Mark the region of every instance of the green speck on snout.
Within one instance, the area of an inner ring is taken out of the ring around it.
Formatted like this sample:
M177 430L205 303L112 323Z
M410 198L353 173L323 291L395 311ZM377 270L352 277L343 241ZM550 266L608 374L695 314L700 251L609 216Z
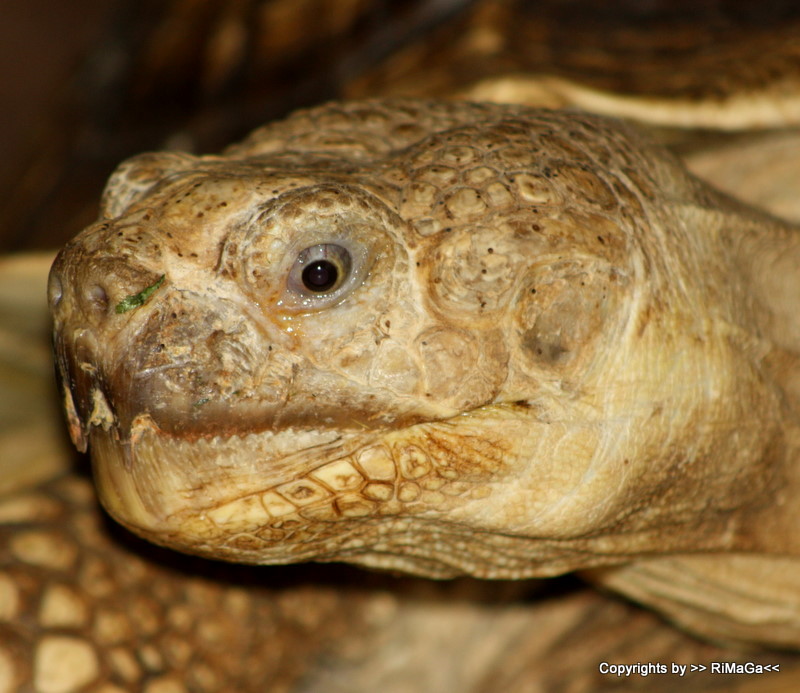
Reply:
M158 280L153 284L147 287L138 293L130 295L126 297L116 305L115 310L118 315L142 306L149 298L161 285L166 277L162 274Z

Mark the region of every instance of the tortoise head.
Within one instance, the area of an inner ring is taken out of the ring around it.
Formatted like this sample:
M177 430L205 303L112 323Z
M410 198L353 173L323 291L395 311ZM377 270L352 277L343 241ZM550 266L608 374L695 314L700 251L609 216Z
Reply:
M79 448L89 447L102 501L115 518L147 539L190 552L231 560L266 563L341 560L435 576L465 573L491 577L547 575L661 551L724 550L752 545L751 519L778 494L785 449L782 394L760 365L762 343L753 333L759 307L749 294L721 222L697 229L691 215L708 214L721 200L626 126L599 118L499 106L399 101L329 104L263 128L223 155L146 154L124 163L109 181L100 220L77 236L59 255L49 277L57 359L71 434ZM745 226L732 210L724 223Z

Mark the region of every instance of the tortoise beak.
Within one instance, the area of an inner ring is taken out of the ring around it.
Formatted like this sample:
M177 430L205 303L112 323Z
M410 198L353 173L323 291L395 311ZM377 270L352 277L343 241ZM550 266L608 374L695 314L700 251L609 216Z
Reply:
M89 432L92 426L99 426L107 430L119 427L117 407L110 395L114 389L106 365L114 334L109 325L108 315L113 312L112 289L121 284L120 292L129 291L128 286L146 285L150 275L141 271L115 271L115 267L88 254L77 239L58 254L51 269L48 284L48 295L54 330L53 346L57 379L59 383L70 436L77 450L86 452L89 442ZM120 281L120 273L126 281ZM75 262L67 262L68 257Z
M84 453L88 450L88 440L86 419L82 418L75 403L76 399L77 383L69 374L66 363L63 346L56 343L53 348L56 355L56 378L60 389L63 409L65 413L70 439L79 452Z
M88 447L89 433L92 426L98 426L107 431L113 428L118 438L118 418L101 381L101 377L91 358L91 351L84 339L78 339L71 345L57 336L54 343L56 374L62 396L62 403L66 417L70 438L79 452L86 452Z

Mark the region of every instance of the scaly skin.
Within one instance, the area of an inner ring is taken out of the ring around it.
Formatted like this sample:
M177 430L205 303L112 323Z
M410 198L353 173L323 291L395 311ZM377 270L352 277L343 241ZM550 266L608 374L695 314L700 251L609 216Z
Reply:
M431 576L532 577L582 569L710 635L800 646L800 607L783 603L779 637L771 622L753 624L748 599L734 600L718 623L693 622L694 609L661 587L655 597L629 569L600 569L659 554L713 553L723 566L728 552L800 556L799 511L789 502L798 487L794 349L800 336L793 312L798 245L794 229L725 198L688 175L676 161L621 124L599 118L500 106L412 101L366 101L322 106L267 126L221 156L143 155L120 166L108 185L101 219L62 250L50 275L58 363L73 442L90 452L103 504L121 523L154 542L206 556L256 563L340 560ZM345 248L351 259L342 287L313 295L299 283L298 256L321 243ZM120 313L115 307L163 278L142 306ZM731 576L708 582L712 594Z

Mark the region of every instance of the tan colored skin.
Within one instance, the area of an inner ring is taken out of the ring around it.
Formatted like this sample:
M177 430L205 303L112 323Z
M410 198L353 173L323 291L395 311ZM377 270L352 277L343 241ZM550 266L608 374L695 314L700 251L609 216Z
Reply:
M121 165L108 184L101 219L61 251L50 276L58 362L72 437L80 449L89 447L103 504L121 523L152 541L206 556L256 563L341 560L430 576L533 577L595 567L594 577L653 605L701 633L800 647L800 603L792 596L762 619L754 617L749 594L728 597L722 610L701 594L691 603L666 586L640 579L632 559L670 554L667 571L686 576L698 559L679 557L690 552L723 568L704 584L711 596L732 588L758 557L759 587L769 561L793 562L800 556L796 409L798 324L794 315L799 247L795 229L714 193L628 126L596 117L488 105L368 101L321 106L263 128L222 156L143 155ZM333 295L309 296L291 275L302 250L323 243L345 246L354 260L349 278ZM142 306L118 315L116 304L152 285L164 274L164 282ZM720 620L693 617L707 605Z

